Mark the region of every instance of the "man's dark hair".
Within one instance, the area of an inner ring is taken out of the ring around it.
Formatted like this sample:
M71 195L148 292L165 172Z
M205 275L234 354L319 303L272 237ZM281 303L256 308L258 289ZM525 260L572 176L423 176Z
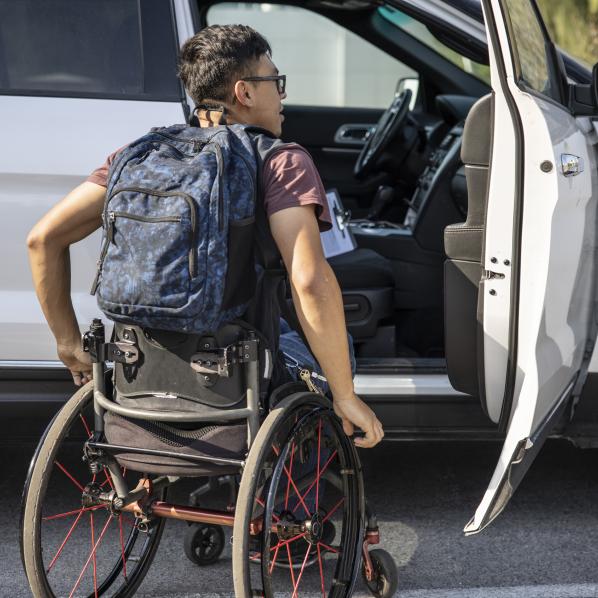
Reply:
M251 70L263 54L271 55L271 47L265 38L251 27L243 25L214 25L204 29L186 41L182 47L179 55L178 74L189 94L197 105L206 100L226 101L231 99L232 87L236 81L252 74Z

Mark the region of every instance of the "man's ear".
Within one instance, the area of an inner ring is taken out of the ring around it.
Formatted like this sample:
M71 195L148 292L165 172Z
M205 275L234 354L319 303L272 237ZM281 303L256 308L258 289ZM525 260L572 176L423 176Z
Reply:
M253 91L250 87L245 81L240 80L235 83L234 92L236 100L242 105L246 107L250 107L253 106L253 96L252 91Z

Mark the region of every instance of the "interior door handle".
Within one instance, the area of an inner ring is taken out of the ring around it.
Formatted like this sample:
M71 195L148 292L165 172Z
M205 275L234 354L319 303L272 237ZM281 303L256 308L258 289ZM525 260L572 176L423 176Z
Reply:
M375 130L376 126L369 124L343 124L336 132L334 138L335 143L344 144L363 145L367 139Z

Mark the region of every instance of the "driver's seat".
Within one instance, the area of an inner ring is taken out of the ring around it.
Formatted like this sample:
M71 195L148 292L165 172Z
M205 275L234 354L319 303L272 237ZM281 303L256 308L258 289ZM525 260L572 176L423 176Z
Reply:
M393 311L394 279L391 265L388 260L373 250L364 248L358 248L353 251L329 258L328 260L336 276L342 291L345 314L348 329L356 343L364 342L374 338L382 321L392 315Z

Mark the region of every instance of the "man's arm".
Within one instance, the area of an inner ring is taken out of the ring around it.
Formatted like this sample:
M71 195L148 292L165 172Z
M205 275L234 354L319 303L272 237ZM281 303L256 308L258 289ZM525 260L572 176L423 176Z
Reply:
M84 182L57 204L34 226L27 238L30 265L35 289L44 314L56 339L58 355L72 373L75 384L80 385L91 379L91 363L88 355L82 351L80 333L70 295L71 286L70 269L70 245L86 237L101 226L101 216L106 191L105 187L89 182Z
M366 434L365 439L356 439L356 445L369 448L379 442L384 434L380 423L371 409L355 395L351 370L342 297L336 278L323 253L319 231L313 204L285 209L272 214L269 219L271 231L281 254L290 278L293 300L300 323L313 353L327 378L334 399L333 403L335 411L343 420L343 428L348 435L353 434L353 424L362 429Z

